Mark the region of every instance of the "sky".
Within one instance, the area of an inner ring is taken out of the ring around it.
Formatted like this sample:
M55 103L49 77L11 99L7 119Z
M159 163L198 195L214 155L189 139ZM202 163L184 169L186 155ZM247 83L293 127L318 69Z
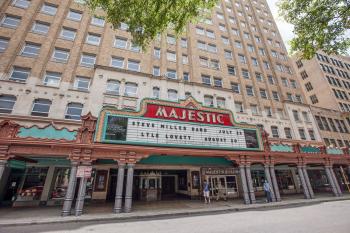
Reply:
M267 2L270 8L274 18L285 45L289 51L289 47L290 47L288 43L293 37L294 36L293 31L293 25L289 24L284 21L283 21L281 17L278 17L278 8L275 4L279 1L277 0L267 0Z

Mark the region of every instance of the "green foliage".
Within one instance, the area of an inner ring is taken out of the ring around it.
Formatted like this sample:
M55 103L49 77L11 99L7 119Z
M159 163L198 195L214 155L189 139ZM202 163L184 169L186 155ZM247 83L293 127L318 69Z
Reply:
M347 54L350 47L350 33L349 29L350 25L350 2L347 0L281 0L278 2L279 10L279 14L283 17L285 21L294 25L294 30L295 36L291 41L291 52L300 52L302 57L306 59L312 58L315 54L317 50L322 50L329 54Z
M218 0L85 0L91 10L102 9L106 14L106 21L112 24L115 28L119 28L120 23L125 23L129 26L128 30L133 37L133 42L145 49L151 40L155 39L157 35L167 30L174 30L175 34L178 35L182 33L188 23L198 20L206 11L206 9L210 9L214 7Z

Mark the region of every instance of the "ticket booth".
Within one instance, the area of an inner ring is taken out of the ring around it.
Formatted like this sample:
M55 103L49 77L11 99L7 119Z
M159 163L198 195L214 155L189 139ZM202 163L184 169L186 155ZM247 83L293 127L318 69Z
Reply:
M154 201L161 200L161 196L162 184L161 172L147 171L143 172L141 172L139 178L140 179L139 184L139 194L140 200L145 201Z

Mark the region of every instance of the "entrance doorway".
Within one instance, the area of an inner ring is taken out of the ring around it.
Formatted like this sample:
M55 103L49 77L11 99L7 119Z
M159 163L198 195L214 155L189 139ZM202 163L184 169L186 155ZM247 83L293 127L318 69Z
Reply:
M161 195L162 193L162 199L167 199L176 197L175 186L175 176L162 176L161 180L162 186Z
M233 175L231 176L209 176L207 177L210 187L210 195L217 199L218 201L221 197L225 200L228 198L232 198L237 197L239 196L236 177L237 176Z
M4 189L5 191L2 198L1 205L12 205L12 203L15 199L17 195L17 191L19 187L24 176L25 170L23 169L11 168L10 173L8 178Z
M110 169L110 173L108 189L107 194L106 201L109 202L114 202L115 198L117 182L117 176L118 170L116 169Z

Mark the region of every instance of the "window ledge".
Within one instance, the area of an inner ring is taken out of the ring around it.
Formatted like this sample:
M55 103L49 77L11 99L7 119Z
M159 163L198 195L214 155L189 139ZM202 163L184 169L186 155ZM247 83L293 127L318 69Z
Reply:
M123 95L124 98L134 99L136 100L139 98L136 96L131 96Z
M71 88L67 89L70 91L82 92L85 93L90 93L90 91L88 90L82 90Z
M102 93L106 96L111 97L117 98L121 96L120 94L115 94L106 92Z
M59 89L59 86L53 86L41 84L36 84L36 86L43 87L51 88L55 89Z
M0 81L12 83L25 84L27 83L25 82L21 82L7 79L0 79Z

